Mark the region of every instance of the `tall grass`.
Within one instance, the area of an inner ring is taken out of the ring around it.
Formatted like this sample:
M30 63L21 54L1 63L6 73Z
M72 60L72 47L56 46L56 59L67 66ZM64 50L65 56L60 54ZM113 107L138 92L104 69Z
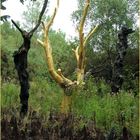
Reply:
M134 135L138 134L138 128L139 130L138 123L138 97L134 97L132 93L128 93L124 91L120 92L118 95L112 96L110 95L109 91L109 87L103 82L99 85L98 86L94 83L90 81L89 81L85 87L85 88L73 93L72 98L72 113L79 118L82 117L82 120L80 125L79 123L79 127L85 123L89 120L91 120L95 119L96 126L104 131L108 131L109 130L114 126L118 133L121 131L123 126L125 126L130 129L130 130L133 134ZM60 104L62 99L63 93L63 92L59 86L54 83L47 83L47 81L46 80L38 79L38 80L30 83L30 89L29 108L41 114L46 115L52 110L58 112L60 111ZM2 86L2 109L7 108L16 108L17 111L19 111L19 104L20 106L19 98L19 94L20 90L19 85L17 85L9 83L3 83Z
M88 120L95 119L97 127L102 129L104 131L110 130L111 128L115 127L118 131L119 134L120 132L124 126L130 129L133 134L138 134L139 128L139 113L138 108L139 106L138 97L134 97L134 93L128 93L122 90L119 94L111 96L109 92L105 92L103 91L108 91L109 87L103 82L102 81L101 85L104 89L101 91L98 89L101 88L92 83L93 86L89 86L92 84L89 81L88 85L88 89L85 89L78 92L73 95L73 106L72 108L74 113L78 116L82 116ZM96 91L100 91L100 93L98 92Z
M47 81L45 80L37 80L39 81L30 82L29 97L29 108L33 109L37 111L43 112L44 113L50 111L50 109L52 109L59 110L62 94L62 90L54 83L47 83ZM2 108L18 107L19 110L20 101L19 97L20 91L20 86L15 84L9 83L4 83L3 82L1 91L2 93L1 98L2 102L1 104Z

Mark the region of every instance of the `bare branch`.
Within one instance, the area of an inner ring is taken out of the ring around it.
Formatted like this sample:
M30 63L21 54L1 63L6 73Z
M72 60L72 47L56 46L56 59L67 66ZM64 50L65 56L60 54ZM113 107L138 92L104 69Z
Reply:
M41 11L39 17L38 21L36 25L30 32L30 34L33 34L34 32L39 26L41 22L42 17L45 11L47 6L48 0L44 0L44 3Z
M43 46L44 46L46 57L46 58L48 65L48 69L50 74L55 81L61 85L62 85L66 82L67 83L72 83L72 81L64 77L61 71L61 69L58 69L57 73L54 67L54 64L52 54L52 48L49 42L48 33L50 28L53 23L55 17L58 10L57 11L59 4L59 0L57 0L57 6L54 10L53 14L51 18L47 24L46 27L42 21L45 37L45 38L44 42L43 42L39 40L36 40Z
M79 31L82 35L83 29L83 28L85 21L88 10L90 1L88 0L86 0L86 4L84 8L81 20L79 30Z
M87 42L90 38L95 32L99 26L100 25L96 25L88 34L84 41L84 45L85 47Z
M73 48L72 50L75 54L75 56L78 64L79 59L79 55L78 52L79 46L77 46L75 50Z
M78 83L82 84L83 82L84 75L85 65L85 52L84 39L84 35L83 30L85 22L85 21L87 14L90 3L90 0L86 0L86 3L84 7L81 19L78 30L79 34L79 46L75 49L77 50L74 50L76 56L77 62L77 83Z
M44 47L44 44L41 40L37 39L38 43L43 47Z
M55 71L53 59L52 54L52 49L48 40L48 38L46 35L44 46L46 57L46 58L48 65L48 69L50 74L57 83L62 84L63 82L63 78Z
M15 26L21 33L22 35L23 32L20 28L14 21L15 20L11 20L12 22Z
M83 29L85 22L85 21L87 14L89 6L89 0L86 0L86 4L85 4L81 19L79 26L79 44L78 51L77 51L79 56L78 60L79 59L77 62L79 63L77 64L79 69L83 69L84 65L85 60L84 62L85 57L84 42L84 36Z
M57 10L56 9L55 7L54 12L50 20L45 27L47 29L45 29L47 32L48 33L50 27L53 23L54 19L56 15Z

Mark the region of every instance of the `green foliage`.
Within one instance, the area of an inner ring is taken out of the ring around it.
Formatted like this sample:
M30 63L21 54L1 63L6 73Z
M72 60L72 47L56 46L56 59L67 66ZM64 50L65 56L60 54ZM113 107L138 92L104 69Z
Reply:
M119 134L123 126L127 126L135 137L138 133L138 62L138 30L129 38L130 46L125 60L124 75L125 78L122 90L119 95L113 96L110 95L110 86L108 82L111 78L111 72L112 66L115 56L115 49L117 38L117 32L122 24L127 24L130 28L133 24L135 27L133 16L138 12L134 9L134 5L130 8L131 1L121 0L100 0L96 1L92 0L90 10L86 25L87 29L91 26L93 26L98 23L102 23L102 25L98 31L94 34L94 38L89 43L86 50L87 64L86 70L88 71L91 67L95 70L92 75L94 79L91 77L86 81L83 88L75 91L72 96L72 113L81 118L80 123L75 127L83 128L87 121L92 120L96 121L96 126L106 132L108 132L114 126L118 134ZM36 40L37 36L41 36L40 34L36 34L32 39L31 48L28 57L28 66L30 86L29 95L30 93L29 104L29 111L34 110L41 114L47 116L50 111L59 112L60 110L60 104L62 99L63 93L62 89L52 80L48 72L45 54L43 48L40 47ZM6 22L1 25L2 30L1 31L2 68L2 82L1 92L2 90L1 100L2 110L10 108L11 112L15 109L19 113L19 98L20 88L17 75L15 70L12 56L14 51L18 49L22 43L22 39L20 33L11 26L9 22ZM75 80L76 66L75 56L73 55L72 48L76 47L77 42L67 42L65 39L65 33L58 31L58 32L51 30L49 33L50 42L52 47L52 51L54 58L55 69L61 68L64 75ZM37 6L35 3L35 8L31 7L34 12L29 11L23 14L27 17L26 21L30 30L35 21L41 5ZM78 12L77 10L74 14L75 18L74 20L79 21L81 7L83 6L83 0L80 0ZM130 12L128 9L132 9L132 15Z
M60 104L62 97L61 99L62 95L62 92L60 88L61 87L59 87L54 83L55 84L51 83L47 83L47 81L45 80L40 79L42 80L37 79L39 80L37 81L31 82L30 85L31 86L30 93L29 103L31 107L32 108L38 112L42 112L43 114L47 114L51 110L59 111L60 109Z
M118 132L119 133L120 133L123 126L127 126L133 133L134 135L139 133L138 132L139 128L138 127L138 100L137 96L136 99L133 94L134 93L127 93L124 91L123 90L120 94L113 96L112 97L108 91L108 86L104 83L102 81L101 86L101 87L103 91L103 95L101 97L101 94L97 91L99 90L96 84L90 81L89 81L87 89L81 90L73 95L73 108L72 106L73 111L76 115L80 117L81 116L86 119L93 120L95 119L97 127L101 128L103 131L110 130L111 130L112 127L115 127L115 129L119 129ZM90 86L90 84L92 85L94 86Z
M30 88L29 93L30 91L29 104L29 110L32 109L36 110L38 112L42 112L45 114L47 114L50 110L54 109L58 111L59 109L60 111L60 104L62 95L62 91L61 91L60 87L59 87L54 83L48 84L46 80L42 80L37 79L39 80L32 82L30 82ZM19 98L20 89L19 85L10 83L3 83L2 86L2 93L1 97L2 103L1 102L2 108L9 108L9 106L14 108L18 108L19 109L19 103L20 105Z
M44 2L44 0L38 0L36 1L27 1L25 2L26 8L24 12L23 13L23 19L24 23L23 21L23 26L25 29L30 31L30 30L34 28L37 23L37 21L39 17L39 15L43 6ZM46 16L47 9L42 18L43 23L44 21L45 23L48 17L49 16ZM42 26L40 26L37 30L35 34L38 35L40 35L37 33L43 29L39 28Z
M12 27L11 26L9 22L6 22L0 25L1 31L1 36L0 34L1 40L1 49L4 50L12 52L15 48L17 48L22 40L20 33ZM16 39L15 37L16 35Z
M138 13L138 5L136 0L132 1L120 0L102 0L94 1L96 0L91 0L90 2L90 6L88 14L86 20L87 21L86 26L85 34L86 34L88 29L93 28L96 24L100 24L100 26L96 33L94 34L92 39L91 40L88 44L86 50L87 63L86 64L86 71L92 70L92 76L97 78L95 79L100 79L104 78L109 84L112 78L112 71L114 63L116 56L116 45L118 41L118 37L117 36L118 32L123 25L135 29L135 33L129 35L128 40L129 43L128 46L129 47L125 58L124 67L124 82L123 89L128 90L130 86L132 88L130 89L135 89L138 84L136 81L137 81L137 76L132 76L136 73L138 73L138 59L137 55L138 49L138 31L136 22L136 18ZM76 27L80 19L83 7L86 1L82 0L78 0L78 8L77 10L73 12L72 19L74 23ZM138 91L138 87L137 90L135 91Z
M11 83L3 83L1 89L1 94L2 92L1 97L1 104L2 108L11 107L17 108L16 107L18 106L19 102L19 86L16 85Z
M72 96L72 112L77 118L81 118L81 122L77 125L75 129L81 128L85 125L87 121L92 120L94 120L97 128L100 128L103 132L108 133L109 130L114 126L116 131L119 136L124 125L125 126L129 129L133 136L136 136L138 133L138 97L134 97L132 93L127 93L123 91L119 94L115 96L111 96L109 93L109 89L108 85L104 82L101 82L99 87L93 80L91 80L87 82L87 86L83 89L74 92ZM62 98L63 92L59 86L55 84L51 83L48 83L46 80L38 79L31 82L30 83L30 90L29 107L29 111L34 110L41 115L43 115L48 116L50 111L59 112L60 112L60 105ZM17 113L19 110L19 87L20 86L9 83L3 83L2 86L2 109L7 108L9 108L9 106L14 109L17 109ZM101 88L103 93L99 92L99 88Z

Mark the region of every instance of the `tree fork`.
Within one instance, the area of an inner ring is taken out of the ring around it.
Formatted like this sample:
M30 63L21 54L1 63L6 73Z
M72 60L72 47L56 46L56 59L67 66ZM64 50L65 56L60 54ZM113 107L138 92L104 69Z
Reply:
M50 20L49 21L46 25L43 22L44 40L43 42L38 39L38 41L43 47L45 51L46 56L46 60L48 65L49 72L51 76L61 87L64 91L64 94L61 105L61 112L66 114L70 111L71 105L71 96L73 89L74 88L80 85L83 85L85 65L85 47L89 39L93 34L96 30L98 26L97 26L89 32L89 33L85 38L84 36L83 29L85 22L86 17L90 3L90 0L86 0L86 2L82 15L81 21L78 29L79 33L79 44L76 49L76 50L73 49L74 52L76 57L77 63L77 80L75 81L73 81L65 77L62 73L61 69L59 69L56 71L54 67L54 63L52 55L52 49L51 45L49 41L48 35L49 31L50 28L53 23L55 17L58 10L59 4L59 0L57 0L57 5Z
M28 52L30 48L31 39L33 35L33 34L37 29L39 26L41 22L41 20L47 6L48 0L45 0L41 11L39 17L38 21L35 27L29 32L27 32L23 30L12 20L11 20L15 27L19 30L21 34L23 39L23 43L19 49L17 50L19 51L15 51L14 54L13 53L15 67L17 71L20 83L20 88L21 86L20 93L20 101L21 105L20 112L21 117L23 117L27 114L28 108L29 89L29 75L27 71L28 57Z

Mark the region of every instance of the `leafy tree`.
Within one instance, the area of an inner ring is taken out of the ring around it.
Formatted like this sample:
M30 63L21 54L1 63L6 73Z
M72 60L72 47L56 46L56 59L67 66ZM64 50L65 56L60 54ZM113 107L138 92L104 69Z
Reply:
M89 13L88 13L86 25L87 25L87 29L91 26L92 26L98 23L102 25L98 31L94 34L94 38L92 38L88 45L87 54L87 63L91 65L87 65L87 72L89 69L92 70L92 75L101 77L103 76L107 81L110 81L112 74L111 75L112 71L116 54L117 34L122 25L126 25L126 26L131 28L135 28L135 33L129 37L129 46L133 48L138 48L138 36L137 31L138 31L136 23L136 19L138 12L138 1L136 0L132 1L122 0L102 0L94 1L96 0L91 0L91 4ZM79 23L81 15L80 13L82 9L83 5L83 0L79 0L78 3L78 10L73 13L72 18L75 25L76 27L78 23ZM129 65L129 61L128 64L126 65Z

